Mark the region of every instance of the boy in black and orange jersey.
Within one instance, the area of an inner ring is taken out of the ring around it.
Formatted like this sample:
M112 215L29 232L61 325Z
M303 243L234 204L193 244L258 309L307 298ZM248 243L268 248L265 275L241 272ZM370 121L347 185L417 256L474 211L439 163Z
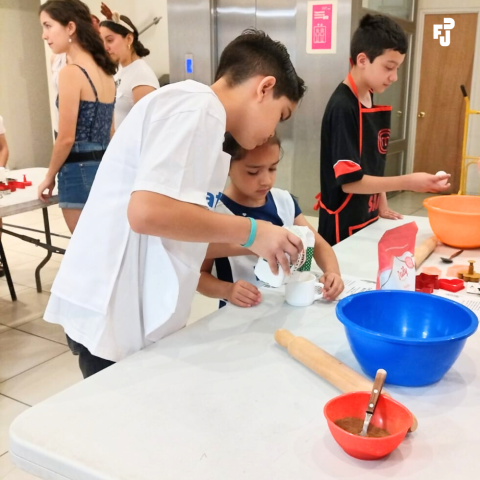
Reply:
M337 88L328 102L322 122L321 141L321 184L319 233L329 244L334 245L375 221L380 217L394 219L403 217L387 207L386 191L409 190L419 192L443 192L451 186L447 181L450 175L434 175L420 173L391 177L383 177L390 134L391 106L381 106L373 104L373 93L382 93L397 80L397 71L404 60L407 49L407 37L398 24L386 16L366 14L361 20L351 42L351 57L352 67L347 77Z

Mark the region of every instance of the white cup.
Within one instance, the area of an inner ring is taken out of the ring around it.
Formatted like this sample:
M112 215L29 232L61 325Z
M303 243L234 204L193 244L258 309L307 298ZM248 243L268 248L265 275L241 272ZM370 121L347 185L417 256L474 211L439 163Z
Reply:
M323 287L323 284L318 282L316 278L312 273L306 272L300 272L285 285L285 295L286 301L289 305L302 307L311 305L315 301L323 298L323 294L316 293L316 287Z

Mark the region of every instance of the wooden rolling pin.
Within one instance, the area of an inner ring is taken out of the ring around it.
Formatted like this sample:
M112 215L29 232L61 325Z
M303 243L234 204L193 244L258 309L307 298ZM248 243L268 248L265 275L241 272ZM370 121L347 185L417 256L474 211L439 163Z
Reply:
M417 270L420 266L436 248L438 244L438 239L434 235L429 238L423 242L417 247L415 249L414 255L416 268Z
M372 390L373 382L369 380L317 346L306 339L301 337L295 337L289 330L280 329L275 332L275 339L277 343L286 348L291 356L336 387L344 393L359 391L366 391L370 392ZM414 432L418 426L418 422L415 416L413 416L413 423L409 431ZM382 394L392 396L387 392L382 389Z

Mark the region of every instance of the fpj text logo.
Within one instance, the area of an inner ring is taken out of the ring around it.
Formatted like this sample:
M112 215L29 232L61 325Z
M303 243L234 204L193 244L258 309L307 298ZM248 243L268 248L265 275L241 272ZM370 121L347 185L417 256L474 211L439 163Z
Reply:
M444 24L434 24L433 33L433 39L440 39L440 45L445 47L450 45L450 31L455 27L455 23L454 19L450 18L444 18ZM441 35L444 29L444 35Z

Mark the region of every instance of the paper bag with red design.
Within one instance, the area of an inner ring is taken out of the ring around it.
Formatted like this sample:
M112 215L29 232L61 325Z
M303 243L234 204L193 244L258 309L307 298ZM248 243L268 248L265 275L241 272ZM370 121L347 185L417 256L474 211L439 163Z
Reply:
M415 279L416 275L414 255L416 236L418 229L415 221L386 231L378 243L379 267L377 278L377 290L402 290L415 291Z

